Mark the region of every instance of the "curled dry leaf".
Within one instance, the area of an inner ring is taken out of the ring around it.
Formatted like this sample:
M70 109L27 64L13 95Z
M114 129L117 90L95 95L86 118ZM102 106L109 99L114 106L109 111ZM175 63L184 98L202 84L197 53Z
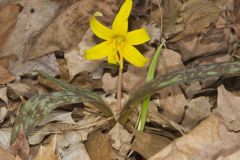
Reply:
M0 9L0 29L1 27L0 34L0 50L1 48L7 40L9 35L10 35L13 30L15 26L17 21L17 17L20 12L21 12L22 6L18 4L11 4L3 6Z

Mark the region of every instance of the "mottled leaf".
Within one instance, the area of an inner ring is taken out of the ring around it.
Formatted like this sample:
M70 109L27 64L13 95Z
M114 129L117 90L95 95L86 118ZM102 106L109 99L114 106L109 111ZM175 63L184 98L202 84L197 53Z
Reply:
M126 102L125 106L122 111L120 116L119 121L123 126L125 126L131 113L137 105L138 104L145 98L152 95L159 90L166 87L184 83L197 80L205 80L207 79L219 77L224 75L228 75L239 74L240 72L240 62L232 62L228 63L219 63L207 65L200 66L188 69L184 69L180 70L158 77L153 80L147 82L130 96L129 100Z
M23 127L25 134L27 134L35 127L37 123L41 120L47 115L54 109L59 106L67 105L76 103L87 102L94 104L97 106L103 105L101 104L103 103L94 97L94 95L89 95L92 93L83 92L85 91L79 92L64 91L60 92L56 92L35 96L30 99L23 105L17 118L14 125L11 137L11 143L13 143L14 142L19 131L21 125L23 125ZM110 111L106 110L106 108L102 109L100 106L99 108L100 108L108 113L106 116L108 117L112 114L111 113Z

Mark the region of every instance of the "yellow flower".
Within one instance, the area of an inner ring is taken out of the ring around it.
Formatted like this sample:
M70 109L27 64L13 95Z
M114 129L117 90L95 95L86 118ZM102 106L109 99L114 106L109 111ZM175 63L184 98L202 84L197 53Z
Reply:
M108 63L119 64L122 69L123 65L123 58L136 66L140 67L144 66L147 60L133 45L141 44L147 42L150 38L148 34L144 28L128 32L128 18L130 14L132 6L132 0L126 0L120 9L114 20L112 25L112 29L110 29L99 22L96 18L96 16L102 16L102 13L97 12L93 15L90 21L90 26L93 32L100 38L105 40L107 40L91 48L84 51L85 52L84 57L89 60L100 59L108 57Z

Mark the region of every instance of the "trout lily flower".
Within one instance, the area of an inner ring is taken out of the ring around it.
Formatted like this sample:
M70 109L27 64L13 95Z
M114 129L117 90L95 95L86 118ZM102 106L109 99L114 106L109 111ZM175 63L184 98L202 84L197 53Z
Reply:
M90 21L90 25L92 32L105 41L91 48L84 51L84 55L85 59L90 60L102 59L103 58L108 57L108 63L115 64L119 64L122 70L123 66L123 58L138 67L143 67L147 61L147 59L132 45L138 45L146 42L150 40L150 37L147 32L144 28L128 32L128 18L130 14L132 6L132 0L126 0L123 4L115 18L112 25L112 30L105 26L96 19L97 16L102 16L101 12L96 12L92 17Z

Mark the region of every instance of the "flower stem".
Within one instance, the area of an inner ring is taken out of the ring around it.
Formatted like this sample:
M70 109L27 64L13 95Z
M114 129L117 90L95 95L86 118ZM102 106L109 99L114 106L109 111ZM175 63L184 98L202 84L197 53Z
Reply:
M122 75L123 75L122 71L122 67L120 64L119 69L118 79L117 90L117 111L119 115L122 109L121 104L121 97L122 83Z

